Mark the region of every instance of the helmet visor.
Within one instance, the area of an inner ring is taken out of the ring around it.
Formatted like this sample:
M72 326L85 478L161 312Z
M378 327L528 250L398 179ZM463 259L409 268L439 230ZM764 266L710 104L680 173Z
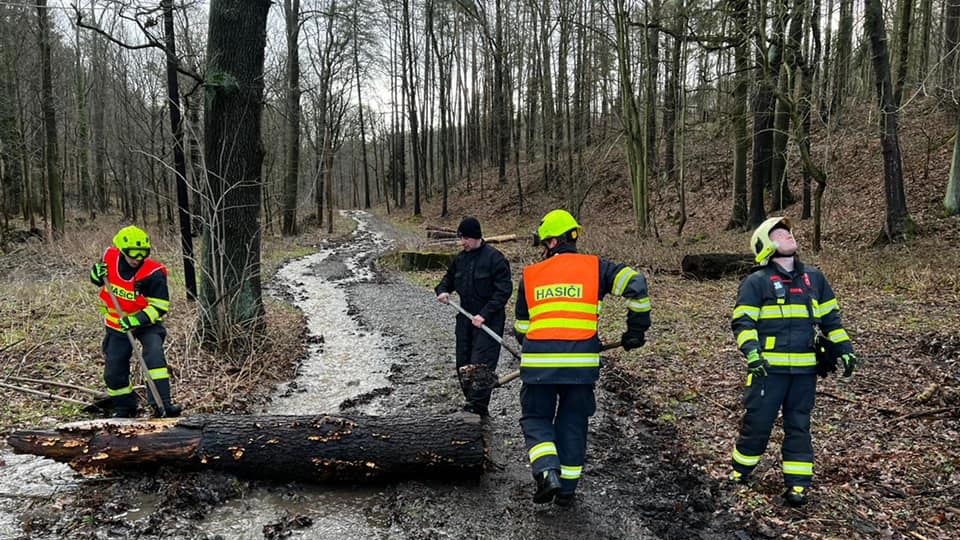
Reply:
M123 253L127 256L138 261L142 261L148 257L150 252L150 248L124 248Z

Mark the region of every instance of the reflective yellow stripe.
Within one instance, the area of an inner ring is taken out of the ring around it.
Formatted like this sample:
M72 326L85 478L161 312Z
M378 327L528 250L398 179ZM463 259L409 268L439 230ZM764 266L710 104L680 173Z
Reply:
M759 318L764 319L801 318L809 318L809 313L806 305L800 304L785 304L774 306L764 306L761 308Z
M146 297L148 304L157 308L164 311L169 311L169 307L170 303L169 300L159 299L161 298Z
M845 341L849 341L849 337L845 330L841 328L842 329L835 330L828 333L827 338L831 341L835 343L839 343Z
M771 366L796 367L810 367L816 365L816 360L814 352L804 353L784 353L764 351L763 356Z
M839 308L837 301L835 298L821 304L813 300L814 311L816 316L820 318Z
M157 309L152 306L149 306L142 311L147 315L149 322L151 323L155 323L162 319Z
M774 336L768 336L765 340L764 345L764 349L765 351L774 349L776 344L776 337Z
M529 320L516 320L514 325L514 329L518 332L524 334L528 333L529 327Z
M521 367L532 368L590 368L599 367L600 363L600 357L599 353L523 353L521 356Z
M552 455L557 455L557 450L555 444L552 442L545 442L533 446L529 451L529 459L531 463L542 457Z
M739 333L737 337L737 341L738 347L742 347L746 342L753 340L758 340L758 333L756 329L752 329L748 330L745 330Z
M756 465L760 460L762 456L748 456L741 453L735 448L734 449L732 455L733 460L737 463L745 466L752 467Z
M155 380L168 379L169 377L168 369L166 367L162 368L149 369L149 373L151 379Z
M735 320L745 316L755 321L759 318L760 313L760 309L758 307L743 305L739 305L734 308L732 319Z
M541 315L556 311L579 313L594 315L597 314L597 308L595 304L590 304L582 302L547 302L530 308L529 313L532 319L539 315Z
M619 272L615 278L612 293L621 297L631 279L639 273L628 266Z
M574 329L596 331L598 326L597 319L587 320L581 319L559 318L547 318L534 321L529 326L529 332L540 330L556 328L559 329Z
M809 462L785 461L784 460L782 468L784 474L788 474L804 476L813 476L813 463Z
M649 297L646 297L638 299L628 299L627 304L628 309L634 312L646 312L651 311L651 303Z
M107 388L107 392L109 396L114 397L122 396L130 394L134 391L131 385L127 385L126 387L118 389L113 389Z
M577 466L561 465L560 473L560 477L563 479L573 480L581 478L583 466Z

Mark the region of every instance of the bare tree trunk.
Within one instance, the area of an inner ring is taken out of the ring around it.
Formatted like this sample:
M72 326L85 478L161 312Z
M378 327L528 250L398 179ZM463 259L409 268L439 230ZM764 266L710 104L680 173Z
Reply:
M747 104L749 84L750 51L749 53L750 32L748 18L749 5L747 0L731 0L730 4L736 32L735 65L732 118L734 138L733 195L732 214L726 228L731 229L743 227L748 223L747 188L747 158L750 142L747 126Z
M283 9L285 24L286 47L287 55L286 61L285 116L285 135L284 140L286 149L285 158L282 204L282 222L281 231L283 235L289 236L297 234L297 214L300 156L300 121L301 115L300 100L301 96L300 81L299 39L300 29L300 0L283 0Z
M161 0L164 16L165 46L169 117L173 142L174 171L176 175L176 187L179 227L184 275L187 297L192 301L197 299L197 289L192 240L187 182L186 159L184 148L184 138L183 121L181 113L179 83L177 73L177 64L175 30L173 12L173 0Z
M204 331L204 343L234 355L247 353L263 333L264 311L260 274L261 229L259 220L263 155L261 136L261 115L263 103L263 69L267 16L270 0L211 0L206 72L210 80L223 82L207 85L205 138L207 175L209 188L205 217L202 261L204 285L201 289L201 319Z
M39 31L38 35L41 67L41 88L44 131L44 159L46 170L49 201L51 234L55 240L61 238L64 232L65 221L63 193L63 182L59 172L59 158L57 138L56 112L53 91L51 59L51 44L50 23L46 0L36 0Z
M912 233L912 221L907 210L902 171L902 162L898 136L898 107L896 103L891 79L887 39L883 16L882 0L866 0L865 19L865 32L870 39L876 80L876 89L880 112L880 139L884 165L884 180L886 207L886 217L884 225L874 245L902 241Z

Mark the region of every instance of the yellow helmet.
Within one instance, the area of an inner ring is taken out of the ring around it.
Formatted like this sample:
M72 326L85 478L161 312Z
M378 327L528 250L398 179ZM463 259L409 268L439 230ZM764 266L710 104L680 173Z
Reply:
M573 216L567 211L560 209L549 211L543 218L536 234L535 244L538 245L550 238L564 238L568 240L575 241L582 232L582 228Z
M770 234L773 229L780 227L784 227L788 230L792 230L792 225L789 219L785 217L772 217L765 220L754 232L751 238L751 247L755 256L756 263L760 265L766 265L771 257L779 249L779 244L770 240Z
M121 229L113 238L113 244L125 255L134 259L142 261L149 256L151 248L149 237L145 231L135 226L128 226Z

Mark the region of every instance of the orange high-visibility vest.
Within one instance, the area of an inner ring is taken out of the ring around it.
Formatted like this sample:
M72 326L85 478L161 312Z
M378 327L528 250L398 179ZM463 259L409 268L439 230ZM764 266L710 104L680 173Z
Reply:
M542 262L526 267L523 273L525 295L531 322L525 338L535 340L550 340L579 341L593 338L597 334L599 294L599 260L597 256L569 253L554 256Z
M132 279L126 280L121 277L119 271L119 260L122 255L119 249L115 247L109 247L104 254L103 259L107 266L107 279L110 283L111 289L125 315L129 315L145 309L149 304L147 299L135 291L135 283L143 280L155 272L160 271L167 275L166 268L160 263L148 258L143 260ZM118 331L122 331L119 321L121 316L117 311L104 285L100 292L99 297L105 306L104 315L104 321L105 325Z

